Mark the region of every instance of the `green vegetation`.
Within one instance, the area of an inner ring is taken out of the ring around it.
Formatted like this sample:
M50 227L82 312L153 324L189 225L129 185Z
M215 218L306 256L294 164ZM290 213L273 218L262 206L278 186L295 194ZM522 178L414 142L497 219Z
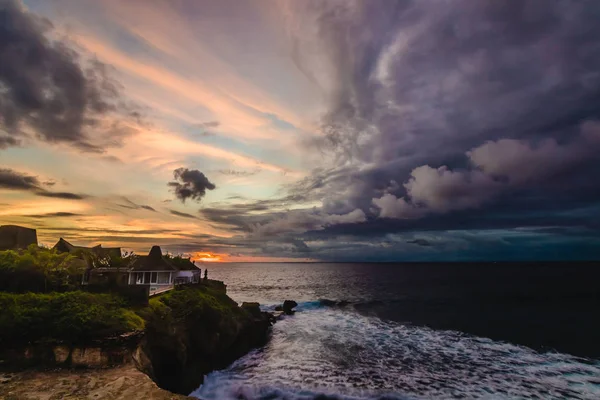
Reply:
M200 320L216 325L223 324L231 324L237 317L247 317L248 313L238 307L237 303L227 296L224 290L206 285L194 287L183 287L177 290L173 290L155 298L150 298L149 307L138 312L146 319L149 325L158 330L165 326L165 322L172 323L188 322L192 320Z
M168 253L167 253L163 256L167 259L176 267L179 269L187 269L190 264L192 264L192 260L188 257L184 257L183 255L175 255Z
M86 262L67 253L60 253L53 249L42 248L32 244L28 249L0 251L0 291L4 291L21 293L28 292L40 292L63 291L76 289L81 281L82 276L86 268Z
M86 262L94 268L109 268L117 270L124 270L129 268L137 258L137 255L133 252L124 252L118 256L112 253L106 253L96 254L92 252L80 250L77 254L86 260Z
M205 343L220 343L224 346L233 343L243 326L253 320L252 315L227 296L224 284L214 281L204 281L199 285L181 287L151 299L147 304L147 292L143 293L143 302L133 301L135 293L127 294L132 288L124 284L87 285L84 292L80 284L83 274L90 264L92 268L127 269L135 259L135 255L127 253L123 259L89 252L73 255L31 245L28 249L0 252L0 348L19 346L27 343L57 340L74 343L104 338L142 329L159 342L168 338L177 344L181 339L181 329L190 333L189 340L197 336L206 338ZM188 259L177 256L170 256L173 262L190 263ZM174 329L180 333L174 334Z
M109 294L95 294L77 291L73 292L44 294L32 293L22 294L0 293L0 348L3 344L12 344L49 339L57 339L75 342L102 338L131 331L144 329L144 320L132 311L124 307L123 301L120 297Z

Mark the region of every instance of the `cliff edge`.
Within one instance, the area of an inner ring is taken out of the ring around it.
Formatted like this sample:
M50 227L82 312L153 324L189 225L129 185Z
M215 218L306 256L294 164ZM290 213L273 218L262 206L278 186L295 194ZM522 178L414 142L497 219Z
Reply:
M161 399L180 398L173 393L187 395L200 386L205 375L215 370L224 368L254 348L265 345L274 319L270 313L261 312L257 303L246 303L241 307L227 295L225 286L222 282L207 280L199 284L185 285L150 299L148 306L132 306L124 310L143 318L143 330L124 333L117 336L91 340L77 340L72 337L41 337L0 350L0 383L0 397L16 399L61 398L127 399L138 398ZM21 302L19 295L13 295L12 301L20 307L14 309L26 314L31 301ZM48 332L63 332L50 327L58 321L47 320ZM52 309L53 315L65 311L56 306ZM91 295L85 294L86 301L92 301ZM53 378L62 384L52 385ZM102 384L111 390L102 391ZM88 304L81 304L82 309Z

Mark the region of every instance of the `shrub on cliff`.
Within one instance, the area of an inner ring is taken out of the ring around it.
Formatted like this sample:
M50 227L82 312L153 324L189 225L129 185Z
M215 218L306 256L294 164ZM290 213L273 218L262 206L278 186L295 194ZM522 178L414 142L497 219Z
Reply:
M73 342L102 338L144 328L144 321L134 312L123 307L124 303L119 297L108 294L96 294L81 292L75 292L40 294L34 293L20 294L0 293L0 344L11 344L52 339Z
M150 299L149 306L138 311L146 320L146 334L142 348L151 365L146 365L141 368L152 375L160 387L179 393L189 393L200 385L204 375L213 370L223 368L253 348L264 344L267 340L270 324L268 316L254 313L239 307L236 302L226 295L225 286L221 283L209 280L202 284L182 287Z
M27 249L0 251L0 291L21 292L44 292L74 290L81 281L81 278L86 267L85 263L68 253L60 253L53 249L49 249L31 245Z

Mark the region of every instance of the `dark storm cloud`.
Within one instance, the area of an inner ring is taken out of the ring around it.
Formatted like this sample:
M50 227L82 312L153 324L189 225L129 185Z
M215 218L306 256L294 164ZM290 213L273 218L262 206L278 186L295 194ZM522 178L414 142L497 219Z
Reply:
M40 139L50 142L62 142L69 143L85 151L101 152L103 146L109 146L119 142L121 138L131 132L117 121L104 125L100 120L105 116L123 111L126 106L120 99L118 84L110 79L107 66L97 61L84 63L76 52L65 43L53 38L51 22L30 12L18 0L0 0L0 96L0 126L10 134L10 139L0 139L0 147L17 144L17 137L25 136L24 127L30 127ZM92 138L89 133L90 128L96 129L103 137L96 135Z
M430 228L444 230L464 229L513 229L530 226L545 226L557 221L562 226L584 222L585 217L565 217L574 211L600 202L599 167L595 161L600 147L600 32L600 3L593 1L540 1L500 2L489 0L444 2L375 0L371 1L291 2L295 20L294 60L302 71L329 94L329 107L322 120L322 135L310 145L335 158L335 164L317 170L288 189L307 202L321 201L324 212L345 213L360 207L369 219L356 225L330 226L319 232L323 241L340 231L357 233L361 238L379 237L378 228L388 232L424 231Z
M412 240L406 242L410 244L415 244L421 246L431 246L431 244L428 240L420 238Z
M56 198L75 200L81 200L89 196L82 194L78 194L67 192L52 192L42 188L39 179L35 176L33 176L10 169L6 168L0 168L0 189L18 190L29 191L38 196Z
M169 210L171 214L180 217L194 219L198 219L196 216L186 213L181 212L174 210Z
M301 253L306 253L310 252L310 249L308 245L303 241L299 239L295 239L291 241L292 245L295 247L295 251Z
M179 168L174 170L173 174L176 181L169 182L168 186L172 188L177 198L184 202L188 199L199 201L205 196L207 190L214 190L216 187L203 173L198 170L192 170L185 168Z

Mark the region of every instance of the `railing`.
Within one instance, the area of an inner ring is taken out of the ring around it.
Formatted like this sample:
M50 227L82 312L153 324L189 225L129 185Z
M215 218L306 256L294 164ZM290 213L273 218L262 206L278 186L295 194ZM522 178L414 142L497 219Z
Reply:
M150 289L149 297L163 293L171 290L174 289L174 285L166 285L168 286L163 286L159 288L153 290L153 288Z

